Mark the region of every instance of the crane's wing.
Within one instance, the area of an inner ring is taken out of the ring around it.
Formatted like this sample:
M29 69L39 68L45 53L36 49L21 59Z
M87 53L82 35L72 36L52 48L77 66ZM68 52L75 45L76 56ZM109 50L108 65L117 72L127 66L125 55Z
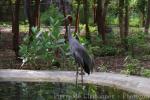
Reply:
M76 47L75 50L74 56L76 56L76 59L81 62L79 63L81 64L83 68L86 73L91 74L89 73L93 71L93 67L94 65L93 61L89 55L84 47L80 45L77 49Z
M72 53L74 57L76 62L82 65L83 68L86 73L90 74L91 71L92 73L94 65L93 61L87 52L85 48L81 45L79 43L76 39L72 38L71 38L69 42L70 43L70 47L71 53Z

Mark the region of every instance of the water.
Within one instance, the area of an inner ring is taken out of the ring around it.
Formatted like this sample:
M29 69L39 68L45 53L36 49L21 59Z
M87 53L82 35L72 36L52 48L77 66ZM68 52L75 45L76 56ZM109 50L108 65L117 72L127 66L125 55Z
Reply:
M113 88L101 86L92 85L88 84L84 84L84 86L78 85L78 87L77 88L75 84L61 83L31 83L23 82L19 83L13 82L4 82L0 83L0 100L150 100L150 98L143 97L136 95L132 93L129 93L125 91L119 90L115 88Z

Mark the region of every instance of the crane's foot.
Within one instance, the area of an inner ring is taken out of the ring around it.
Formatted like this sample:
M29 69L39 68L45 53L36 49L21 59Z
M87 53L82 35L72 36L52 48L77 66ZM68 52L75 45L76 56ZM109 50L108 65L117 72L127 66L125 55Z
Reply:
M79 75L85 75L85 73L84 72L80 72Z

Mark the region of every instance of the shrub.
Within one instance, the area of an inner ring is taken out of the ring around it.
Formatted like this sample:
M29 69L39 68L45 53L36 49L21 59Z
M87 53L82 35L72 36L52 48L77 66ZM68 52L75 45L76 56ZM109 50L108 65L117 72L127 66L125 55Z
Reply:
M131 55L134 56L135 50L134 51L135 47L140 47L140 46L145 44L145 35L147 35L142 32L137 32L139 33L135 33L128 36L127 39L129 48L129 52L131 52Z
M141 69L140 64L138 59L135 59L130 56L127 56L124 61L125 62L124 65L125 68L126 69L122 70L122 74L123 73L131 75L140 75Z
M114 56L117 52L117 48L113 46L109 45L104 45L100 47L97 46L93 47L91 47L94 55L99 56Z
M59 29L60 21L52 18L51 16L50 21L51 21L51 25L49 29L49 32L44 32L39 30L35 27L32 28L33 33L32 35L32 39L34 40L30 41L30 36L26 36L23 43L20 47L20 51L21 57L23 60L23 65L26 62L33 64L36 64L36 61L39 60L45 62L52 62L56 60L57 60L57 54L55 53L60 53L58 52L64 53L63 49L64 43L64 39L62 39L60 34Z
M146 77L150 78L150 69L143 69L141 73L141 75Z
M42 24L48 25L52 24L50 22L50 16L53 18L60 20L62 20L63 16L59 10L55 5L50 5L48 9L44 12L41 14L41 20Z

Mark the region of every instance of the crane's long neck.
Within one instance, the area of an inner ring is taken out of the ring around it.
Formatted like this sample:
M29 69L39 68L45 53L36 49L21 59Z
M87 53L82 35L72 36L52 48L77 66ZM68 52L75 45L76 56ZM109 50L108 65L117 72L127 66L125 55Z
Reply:
M68 40L72 39L73 38L71 32L71 24L69 24L68 27Z

